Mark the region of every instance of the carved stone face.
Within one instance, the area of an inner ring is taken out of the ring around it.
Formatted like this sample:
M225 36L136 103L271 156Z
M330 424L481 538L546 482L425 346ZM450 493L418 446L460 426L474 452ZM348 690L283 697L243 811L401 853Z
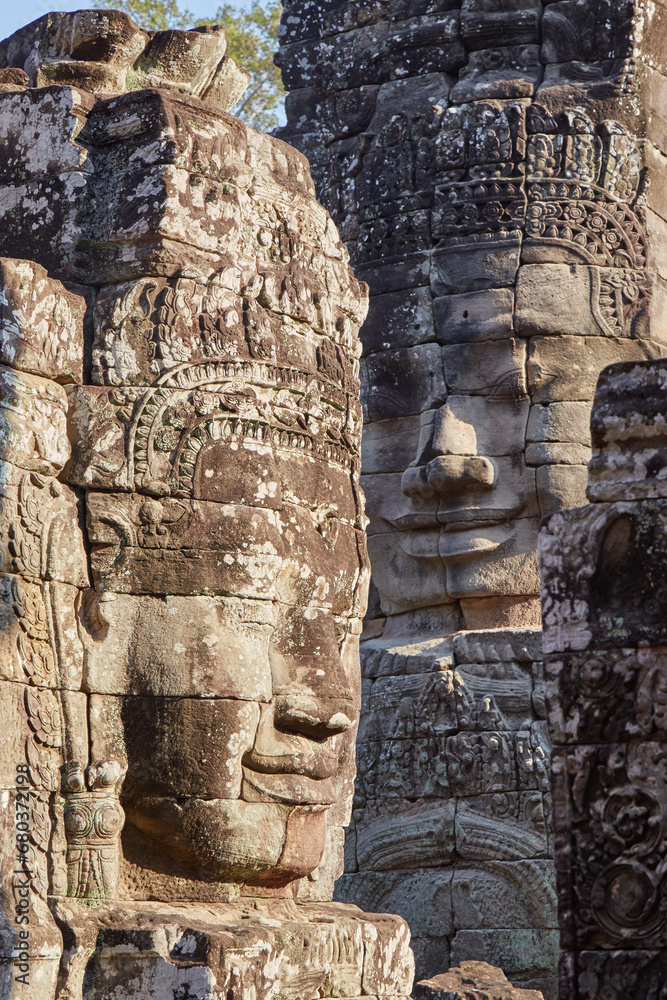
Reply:
M58 739L79 805L68 812L73 826L107 794L99 783L113 772L125 814L121 892L135 898L215 898L219 882L281 887L319 867L326 842L340 848L353 777L352 745L359 706L358 640L368 574L359 488L358 330L366 311L365 290L356 280L328 214L316 203L306 161L300 154L200 102L151 90L86 103L91 120L79 155L105 183L81 194L86 225L99 224L100 254L79 273L65 259L61 270L92 285L72 295L42 268L7 265L7 313L22 326L0 358L18 367L2 373L3 461L21 470L11 481L13 519L35 502L50 542L35 547L22 606L39 597L31 578L49 580L40 620L57 623L58 636L39 635L45 654L28 665L53 687L73 692L62 714L52 693L45 691L49 719L66 719ZM84 832L68 848L69 884L90 895ZM53 301L72 313L69 327L44 348L43 317L55 315ZM41 551L67 561L70 546L78 554L77 572L40 566ZM52 105L35 97L36 135ZM56 538L47 506L66 509ZM144 164L135 176L124 171L132 155ZM83 313L87 312L92 341L84 351ZM28 321L29 281L37 290ZM48 714L37 699L30 718ZM52 579L69 588L61 597ZM11 588L4 599L11 614Z
M479 627L494 621L475 614L480 608L525 603L528 619L498 619L498 624L538 624L537 526L541 514L584 503L590 451L590 407L599 370L614 359L654 357L661 348L647 340L651 279L646 270L645 234L639 216L632 211L639 181L639 159L631 139L613 122L596 127L580 112L551 118L543 108L481 104L442 112L434 125L438 180L432 229L441 242L432 252L430 287L384 294L373 299L367 331L365 491L370 504L369 550L383 613L391 615L438 607L451 609L449 627Z
M531 405L518 362L513 370L497 366L498 383L485 395L451 395L442 407L422 413L415 459L401 476L401 495L387 519L396 532L397 558L387 573L381 572L377 585L396 611L461 598L506 594L532 594L538 588L532 551L539 508L534 469L525 462L525 432Z
M86 677L97 694L90 696L98 720L96 756L108 756L120 728L129 764L122 799L128 816L124 837L127 857L140 863L143 835L167 854L169 871L186 878L281 883L308 873L320 863L324 846L326 809L343 794L359 701L359 672L352 616L360 614L360 534L353 526L326 515L326 496L314 513L296 503L260 507L183 501L178 520L166 521L170 501L139 501L137 551L127 559L131 579L145 579L145 595L105 592L94 596L84 613L89 633L86 648ZM234 449L217 445L197 462L234 481L241 479L243 464ZM121 533L123 518L102 498L90 496L88 514L92 537L103 530ZM118 549L98 570L102 587L118 569ZM153 596L168 584L182 596ZM110 695L125 687L129 696L114 700ZM220 543L220 549L206 552L207 540ZM163 579L153 563L167 563ZM181 593L208 589L212 596Z
M86 644L86 674L96 691L109 690L109 695L90 696L97 721L98 757L107 755L120 728L129 761L122 799L127 815L124 839L126 857L140 864L143 835L170 858L166 864L174 874L193 879L282 883L307 873L319 865L324 847L326 809L343 794L359 702L359 667L348 615L354 606L356 585L338 587L333 563L360 571L356 531L329 529L337 538L323 536L309 511L294 505L269 516L271 541L261 545L281 553L254 557L262 578L246 588L257 587L253 597L97 594L85 611L90 634ZM256 545L256 536L241 524L236 539L239 552ZM123 681L133 694L118 700L110 697ZM266 600L267 585L276 597Z
M320 864L327 834L326 810L341 799L351 778L352 745L359 706L358 626L367 571L355 484L354 445L359 425L351 342L341 343L279 312L289 308L289 279L272 294L267 281L230 274L208 280L147 281L108 291L98 305L98 341L106 340L104 380L125 382L117 389L80 387L70 392L70 425L75 439L69 475L92 486L136 484L141 492L87 492L87 521L95 590L81 606L86 648L84 681L91 691L93 757L121 756L129 765L121 799L127 816L122 846L134 880L143 886L168 875L160 891L174 892L174 882L239 882L278 886L309 873ZM229 291L217 309L210 303L221 282L241 281L228 327ZM238 320L246 303L256 335L248 344ZM295 289L302 302L313 301L312 281ZM160 378L145 388L151 353ZM250 297L261 286L274 314ZM167 332L155 333L155 316L166 319Z

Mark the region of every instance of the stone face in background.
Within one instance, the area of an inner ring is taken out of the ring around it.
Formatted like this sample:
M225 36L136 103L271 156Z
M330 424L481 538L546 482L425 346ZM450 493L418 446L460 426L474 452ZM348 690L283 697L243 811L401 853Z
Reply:
M119 11L47 14L0 45L0 244L0 591L2 718L0 785L3 795L0 907L0 992L11 998L91 1000L93 994L270 997L404 996L410 992L414 965L405 921L330 902L335 878L343 869L343 830L351 811L360 691L358 644L369 581L360 475L359 327L366 313L366 289L354 276L331 218L316 201L306 159L280 140L254 133L226 112L240 93L223 28L145 33ZM19 933L17 899L31 919L27 939ZM11 977L21 963L30 965L28 988Z
M366 423L362 477L367 498L373 583L367 663L375 663L378 640L407 651L384 659L382 683L370 674L366 727L378 749L362 781L375 777L379 796L410 803L402 819L385 824L360 804L361 829L351 834L344 899L365 899L379 866L405 864L438 880L445 868L458 875L478 849L456 832L501 807L466 770L419 806L419 754L392 756L389 748L412 711L417 721L428 679L400 691L403 671L440 681L443 667L417 650L424 642L486 629L537 627L540 623L536 552L539 516L585 503L590 445L589 415L598 375L610 362L654 359L664 353L664 210L663 19L661 7L627 0L449 0L437 4L391 0L373 5L287 0L278 60L288 89L286 138L309 156L319 196L337 221L358 275L371 285L370 312L362 333L362 398ZM504 757L496 793L513 832L510 862L498 840L486 845L485 865L537 860L548 868L549 843L538 856L535 823L516 769L516 739L544 721L536 684L527 708L511 707L516 675L507 668L512 656L454 658L447 668L453 701L458 681L475 707L486 697L487 711L481 724L470 714L449 715L448 730L423 741L419 753L446 769L454 748L470 761L495 752ZM533 948L535 966L519 965L518 934L508 934L509 913L526 913L527 889L516 881L491 922L471 910L465 928L442 923L441 944L460 957L486 958L518 983L555 995L554 895L543 893L538 927L551 928L552 962L545 973L542 946ZM599 482L607 481L624 445L609 440ZM401 913L419 927L418 906L407 889ZM443 970L417 948L418 976ZM477 665L489 688L471 688L466 663ZM536 924L528 917L516 930L530 937ZM424 812L423 842L417 830L420 807Z
M555 745L552 763L555 842L558 879L562 993L574 998L635 996L651 997L664 976L666 946L662 870L665 801L664 566L665 489L662 478L665 362L611 365L600 376L592 418L594 454L590 464L590 506L551 515L540 535L545 654L545 690L550 734Z

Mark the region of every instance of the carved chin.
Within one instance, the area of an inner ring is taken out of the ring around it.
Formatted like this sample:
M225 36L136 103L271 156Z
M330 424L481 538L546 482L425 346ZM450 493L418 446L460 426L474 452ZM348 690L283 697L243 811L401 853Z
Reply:
M164 867L183 877L212 881L242 883L280 887L315 870L322 859L326 837L326 814L328 807L319 805L289 806L277 803L249 803L239 800L179 800L149 797L126 804L127 821L152 838L169 857L163 859Z

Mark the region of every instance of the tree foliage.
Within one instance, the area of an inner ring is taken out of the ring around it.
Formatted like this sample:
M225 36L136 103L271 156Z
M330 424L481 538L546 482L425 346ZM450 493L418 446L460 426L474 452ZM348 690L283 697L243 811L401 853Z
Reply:
M198 20L196 24L219 23L225 25L228 36L228 52L239 64L251 74L251 80L246 92L235 108L235 113L254 128L269 130L277 125L284 102L284 92L280 72L273 62L273 56L278 46L278 34L281 12L281 0L269 0L263 3L259 0L252 0L249 10L238 12L230 2L219 6L212 21Z
M273 55L278 45L278 33L281 11L281 0L252 0L247 9L239 8L236 3L223 3L211 18L197 18L186 8L180 8L178 0L101 0L96 6L126 11L141 27L148 30L183 29L210 24L224 24L228 37L228 54L251 74L251 80L245 94L232 111L253 128L267 131L279 125L283 113L284 95L280 72L273 62Z

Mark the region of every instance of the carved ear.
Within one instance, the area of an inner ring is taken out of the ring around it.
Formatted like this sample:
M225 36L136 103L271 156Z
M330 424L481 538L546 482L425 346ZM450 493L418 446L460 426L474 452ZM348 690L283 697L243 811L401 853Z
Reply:
M99 517L99 523L108 526L120 541L121 547L132 547L137 545L136 534L135 528L129 520L118 515L105 515ZM113 544L116 540L108 537L104 538L100 537L99 541L102 546Z
M111 622L104 615L104 602L100 600L101 595L92 589L81 591L77 603L77 621L80 627L79 632L83 627L87 636L98 642L104 641L108 634Z

